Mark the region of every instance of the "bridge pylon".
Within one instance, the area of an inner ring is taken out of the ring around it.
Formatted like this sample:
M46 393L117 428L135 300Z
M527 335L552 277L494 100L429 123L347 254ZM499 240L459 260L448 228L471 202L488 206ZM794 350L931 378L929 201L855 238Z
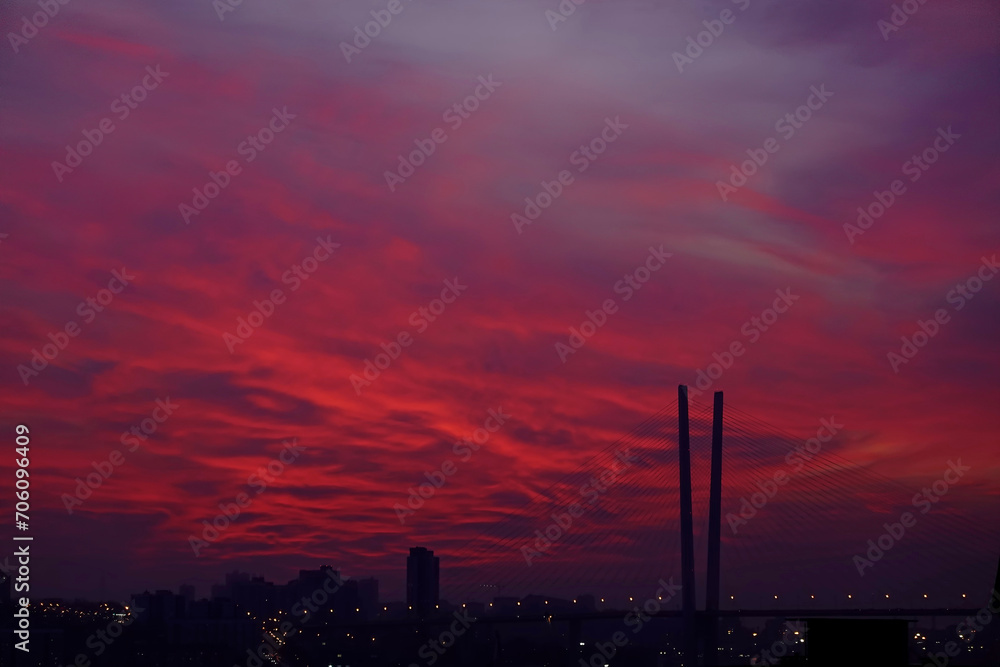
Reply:
M723 392L714 393L711 468L705 613L700 620L696 604L696 580L694 554L692 489L691 482L689 405L687 386L681 384L678 388L678 446L680 477L680 514L682 577L682 605L684 625L684 636L682 645L683 663L686 667L694 667L698 661L699 647L705 656L705 665L716 665L718 657L718 635L720 599L722 459L723 409Z
M678 442L680 481L680 517L681 539L682 583L683 635L682 650L684 667L693 667L697 662L697 650L698 638L696 614L694 551L690 453L690 432L688 406L688 387L681 384L678 388Z
M706 665L713 666L718 663L718 642L720 593L721 524L722 481L723 391L714 392L711 462L707 564L706 575L706 626L705 647Z

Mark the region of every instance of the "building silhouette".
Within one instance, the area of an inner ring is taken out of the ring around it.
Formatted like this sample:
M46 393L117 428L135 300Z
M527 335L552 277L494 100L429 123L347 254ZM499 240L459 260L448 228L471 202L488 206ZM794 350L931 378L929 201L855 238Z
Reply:
M406 585L407 599L407 604L412 611L421 616L427 615L435 609L439 603L439 558L434 556L433 552L422 547L415 547L410 549L410 554L407 559L407 581Z
M358 580L357 584L358 588L358 599L361 612L365 618L374 617L378 611L379 603L379 583L376 578L370 577Z

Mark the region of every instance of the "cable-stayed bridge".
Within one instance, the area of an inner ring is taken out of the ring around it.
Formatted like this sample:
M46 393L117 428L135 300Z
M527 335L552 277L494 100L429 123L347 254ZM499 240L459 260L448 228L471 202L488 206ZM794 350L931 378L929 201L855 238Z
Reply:
M850 618L923 619L976 617L1000 587L996 532L956 510L956 500L976 491L962 486L968 466L959 456L943 454L937 479L893 480L877 472L874 462L855 462L841 456L848 430L831 415L816 415L816 437L800 439L724 403L719 391L710 406L691 402L687 387L680 386L677 403L665 407L568 474L553 481L522 506L488 524L471 541L432 545L442 557L442 603L434 609L413 609L411 618L379 621L385 625L415 625L431 635L454 621L443 612L466 608L480 627L563 623L573 666L586 657L580 637L583 624L618 619L626 626L668 620L672 639L663 664L726 664L720 627L726 620L764 618L797 619ZM512 470L511 487L522 487Z

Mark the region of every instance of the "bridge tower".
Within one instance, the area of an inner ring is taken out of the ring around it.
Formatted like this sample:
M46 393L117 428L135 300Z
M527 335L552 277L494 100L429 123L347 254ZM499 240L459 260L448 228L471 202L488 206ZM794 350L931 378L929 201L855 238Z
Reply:
M706 577L706 636L705 645L706 665L715 666L718 661L718 637L720 594L721 520L722 484L722 440L723 418L723 391L714 392L712 440L707 564Z
M699 638L704 640L702 644L707 665L716 665L718 657L718 631L720 600L721 526L723 399L722 391L714 393L707 565L704 625L700 627L696 605L693 524L693 506L691 484L689 407L687 386L681 384L678 389L678 443L680 478L680 510L682 585L682 604L684 625L683 652L685 667L693 667L698 661Z
M680 514L682 578L683 638L683 667L693 667L697 661L697 639L695 583L693 524L690 454L690 436L688 406L688 387L682 384L678 388L678 441L680 480Z

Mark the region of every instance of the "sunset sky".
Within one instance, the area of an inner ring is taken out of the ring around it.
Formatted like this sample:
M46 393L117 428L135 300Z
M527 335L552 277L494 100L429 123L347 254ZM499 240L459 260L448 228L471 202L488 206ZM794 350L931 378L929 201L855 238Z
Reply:
M903 484L897 495L848 488L869 510L845 517L864 544L957 458L971 468L933 516L955 511L995 527L1000 514L997 459L1000 280L972 281L968 298L954 290L976 276L995 278L1000 241L1000 87L996 75L998 10L987 1L928 0L895 32L878 27L894 10L886 1L586 2L556 22L557 1L405 0L365 48L342 47L392 2L245 1L221 15L212 1L69 1L30 38L18 37L38 4L16 0L0 8L0 293L4 446L13 449L15 424L31 428L32 530L39 595L96 597L195 582L202 590L236 567L284 582L300 569L331 562L348 574L380 576L385 596L399 599L404 553L420 543L454 562L463 544L664 406L737 342L744 350L697 401L702 410L720 388L729 403L805 441L831 416L844 426L828 447L860 467ZM188 540L294 439L303 448L217 541L195 556ZM403 525L392 506L449 458L459 471ZM117 449L123 462L70 515L63 497ZM726 492L737 500L771 472L734 452ZM510 416L466 462L452 445L482 426L493 409ZM986 588L1000 548L994 531L965 563ZM941 310L935 334L904 364L888 357ZM408 341L369 385L356 380L391 341ZM676 490L663 488L662 513L631 529L658 530L676 517ZM385 175L421 145L435 148L402 183ZM723 30L689 63L679 58L706 22ZM12 515L13 456L0 461L2 510ZM893 203L861 234L848 229L878 197ZM578 350L570 340L592 311L607 319ZM742 186L726 192L735 165L767 154ZM560 194L526 225L526 200L547 191ZM122 435L153 416L157 431L134 447ZM784 503L809 508L809 490L789 485ZM66 342L45 367L33 351ZM925 169L904 164L929 149L936 160ZM811 100L807 121L779 123ZM281 290L266 319L250 313ZM782 308L772 325L753 324L767 309ZM837 561L845 581L858 581L849 561ZM917 542L940 540L928 524Z

